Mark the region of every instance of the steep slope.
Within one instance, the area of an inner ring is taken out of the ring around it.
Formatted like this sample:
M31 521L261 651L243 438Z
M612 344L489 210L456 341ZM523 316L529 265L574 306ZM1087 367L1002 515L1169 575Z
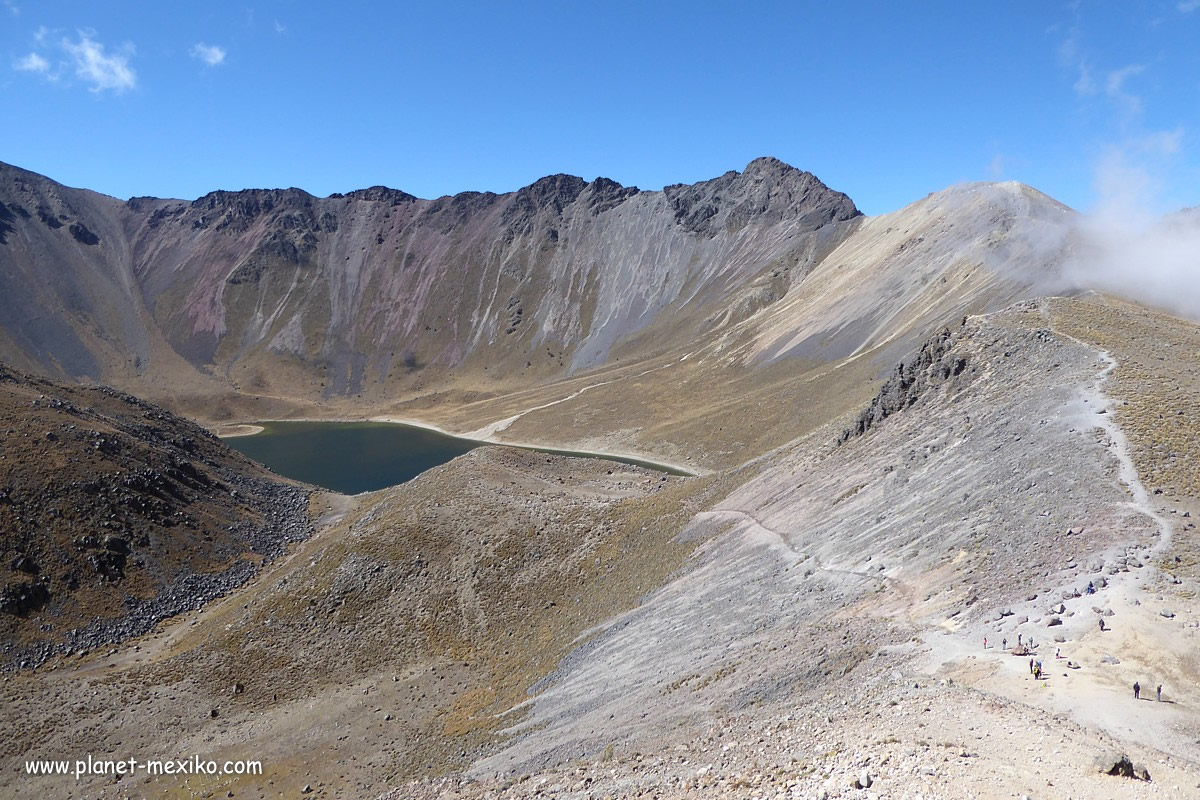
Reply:
M111 389L73 387L23 375L0 365L0 642L0 667L38 664L54 652L84 651L146 632L164 618L198 606L241 585L288 543L308 535L307 489L283 483L221 444L208 432L157 407Z
M640 451L710 467L732 466L783 444L868 401L876 390L874 383L940 325L957 325L964 315L998 310L1052 282L1070 247L1072 212L1035 189L1011 183L966 185L937 193L894 213L863 220L847 238L775 300L742 318L720 318L706 336L693 339L659 357L639 359L633 347L616 349L620 362L572 379L447 408L415 401L389 409L394 416L437 420L458 431L481 430L516 440L552 440L600 449Z
M559 174L505 195L470 193L428 201L382 187L319 199L298 190L215 192L190 203L136 197L127 203L68 188L11 167L0 168L0 196L11 219L0 254L16 267L5 278L36 296L58 325L11 342L17 356L68 377L116 380L178 367L157 362L143 310L174 351L194 367L254 394L281 393L300 398L393 392L444 380L452 371L495 372L523 381L576 371L604 362L617 340L639 333L670 308L680 337L696 334L696 327L678 324L702 306L736 291L770 263L803 270L839 241L859 213L845 196L830 190L813 177L772 159L758 159L745 170L702 183L645 193L601 179L591 182ZM74 329L87 326L104 342L127 343L136 363L129 365ZM85 276L102 288L92 303L80 304L72 284ZM10 331L18 326L14 307L0 321Z

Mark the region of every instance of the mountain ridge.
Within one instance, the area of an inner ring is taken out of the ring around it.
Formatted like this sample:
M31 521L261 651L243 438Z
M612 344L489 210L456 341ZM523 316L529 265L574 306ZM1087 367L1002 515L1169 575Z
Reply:
M703 372L707 398L693 425L717 428L730 380L751 393L802 381L853 354L870 355L859 379L885 370L936 326L1026 297L1038 275L1015 272L1013 264L1054 265L1068 212L1036 190L988 184L954 187L889 214L866 218L849 198L804 171L765 156L713 179L647 192L606 179L553 174L507 194L468 192L427 200L382 185L319 198L295 188L212 192L190 201L138 197L125 202L59 184L18 168L0 169L0 199L9 231L0 253L0 359L58 379L112 384L209 423L282 417L419 419L458 431L503 430L580 406L569 398L589 386L589 398L627 405L635 384L664 396L686 370ZM601 434L618 436L602 446L673 459L681 453L660 451L662 413L650 408L643 425L631 426L616 418ZM595 434L562 417L532 439L570 445ZM756 446L740 434L721 458L782 442L788 428L782 407L767 427L778 432Z

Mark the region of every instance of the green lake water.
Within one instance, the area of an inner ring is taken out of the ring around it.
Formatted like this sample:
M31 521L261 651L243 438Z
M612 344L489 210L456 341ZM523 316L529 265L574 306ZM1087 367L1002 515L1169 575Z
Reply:
M223 439L226 444L281 475L346 494L376 490L408 481L423 472L487 443L450 436L426 429L396 423L284 422L261 422L265 430L259 434ZM677 475L689 473L634 459L604 457L615 461L640 465ZM578 456L591 455L566 451L540 450Z

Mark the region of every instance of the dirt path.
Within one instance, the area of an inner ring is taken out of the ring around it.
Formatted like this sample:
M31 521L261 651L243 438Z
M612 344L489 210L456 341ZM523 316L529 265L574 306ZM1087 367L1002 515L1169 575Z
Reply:
M1128 439L1116 420L1116 403L1104 390L1119 362L1111 353L1049 326L1053 333L1096 354L1101 364L1091 384L1082 388L1073 413L1062 418L1083 433L1100 429L1105 450L1117 461L1117 479L1130 498L1115 504L1151 521L1157 534L1152 544L1112 548L1103 559L1106 564L1130 558L1134 567L1103 576L1106 581L1094 593L1071 597L1080 581L1074 580L1011 610L1007 619L969 626L961 631L926 632L924 639L931 649L930 663L935 673L949 675L989 692L1067 716L1092 729L1192 760L1200 758L1194 735L1189 734L1195 697L1179 665L1194 656L1196 635L1152 607L1152 596L1162 591L1167 578L1153 566L1153 558L1166 553L1172 545L1172 527L1164 513L1156 508L1133 463ZM1038 637L1032 656L1011 654L1019 631ZM1042 662L1044 676L1037 681L1029 672L1029 658ZM1133 702L1131 686L1137 680L1142 688L1142 702ZM1163 703L1145 701L1155 699L1155 686L1166 683ZM1057 628L1044 627L1049 616L1059 616L1066 624ZM1060 606L1059 595L1063 614L1047 614L1046 605ZM1058 630L1066 641L1052 641ZM998 646L1007 638L1009 651ZM1103 632L1095 620L1107 622ZM987 650L981 643L988 636Z

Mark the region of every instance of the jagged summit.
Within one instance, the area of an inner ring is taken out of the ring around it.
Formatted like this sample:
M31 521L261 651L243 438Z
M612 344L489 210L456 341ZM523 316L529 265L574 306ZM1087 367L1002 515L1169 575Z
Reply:
M828 187L813 175L786 164L772 157L763 157L751 161L743 172L730 171L717 178L692 184L677 184L664 187L663 191L672 204L677 221L690 231L713 236L721 227L737 230L752 221L777 222L790 217L801 227L813 229L827 223L851 220L862 215L849 197Z

